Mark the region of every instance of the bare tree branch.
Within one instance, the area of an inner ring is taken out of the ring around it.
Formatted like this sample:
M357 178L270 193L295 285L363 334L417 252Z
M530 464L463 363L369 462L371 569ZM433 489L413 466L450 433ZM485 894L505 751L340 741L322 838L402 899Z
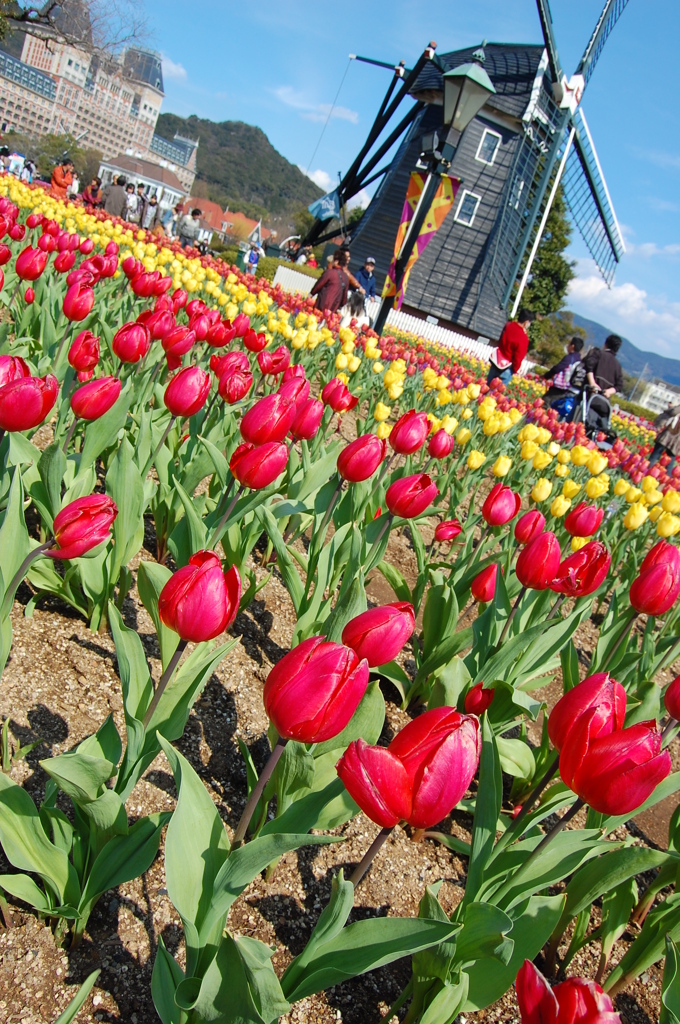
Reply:
M0 37L3 33L3 21L6 31L29 31L40 38L71 44L89 52L104 56L115 54L131 46L148 44L150 33L146 15L133 0L46 0L42 5L31 5L15 0L0 0Z

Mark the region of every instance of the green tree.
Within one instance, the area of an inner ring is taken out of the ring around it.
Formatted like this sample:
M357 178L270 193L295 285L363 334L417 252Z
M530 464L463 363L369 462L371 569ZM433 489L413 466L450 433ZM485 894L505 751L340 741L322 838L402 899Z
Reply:
M293 215L293 221L296 234L300 235L304 237L315 222L315 218L306 207L302 207Z
M546 316L558 312L563 306L569 284L574 276L574 262L567 259L564 253L570 242L572 229L567 217L566 204L562 190L558 188L532 267L529 281L522 297L521 306L531 310L540 316Z
M348 229L358 224L362 218L365 212L365 208L361 206L355 206L348 212L346 224Z
M18 152L33 159L41 176L49 180L54 167L68 154L74 164L75 171L83 188L97 173L103 155L98 150L80 147L70 134L51 134L36 136L10 132L6 137L6 144Z

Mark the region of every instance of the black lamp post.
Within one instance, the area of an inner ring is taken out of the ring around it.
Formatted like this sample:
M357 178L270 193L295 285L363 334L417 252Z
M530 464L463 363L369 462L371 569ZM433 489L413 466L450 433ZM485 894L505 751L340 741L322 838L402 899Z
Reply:
M464 64L443 74L443 127L448 132L442 145L436 132L423 138L423 156L429 157L427 179L395 265L395 278L396 294L399 291L409 259L442 177L449 169L463 131L484 105L489 96L495 93L491 80L482 66L484 55L482 49L474 54L475 62ZM373 328L379 336L384 328L389 312L393 306L395 295L383 299Z

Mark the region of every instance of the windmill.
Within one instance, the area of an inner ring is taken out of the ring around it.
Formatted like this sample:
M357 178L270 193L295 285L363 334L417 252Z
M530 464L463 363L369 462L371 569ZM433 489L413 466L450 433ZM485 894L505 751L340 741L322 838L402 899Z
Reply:
M545 45L492 43L439 55L431 42L412 69L361 57L353 59L393 70L393 77L363 147L332 194L336 210L373 181L381 183L351 238L353 255L375 257L377 284L381 286L393 255L393 248L410 173L420 165L434 134L441 131L445 73L472 61L482 61L496 90L463 132L447 173L462 179L454 208L412 270L405 299L409 307L472 333L498 337L509 313L517 308L555 195L561 185L570 215L606 283L610 286L625 246L581 102L604 46L629 0L607 0L575 73L568 79L560 63L548 0L536 0ZM303 244L316 244L338 234L329 218L315 220Z

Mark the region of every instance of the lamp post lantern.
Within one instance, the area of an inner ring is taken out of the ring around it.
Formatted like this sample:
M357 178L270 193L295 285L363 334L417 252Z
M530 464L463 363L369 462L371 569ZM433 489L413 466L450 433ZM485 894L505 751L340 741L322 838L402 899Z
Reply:
M429 156L426 181L401 249L396 260L394 277L395 293L399 292L410 256L436 193L442 176L448 172L463 131L482 108L489 96L495 93L494 87L482 64L484 57L483 49L472 54L476 61L462 65L443 74L443 126L448 135L441 147L437 133L432 133L423 139L423 156ZM382 332L396 296L383 297L373 328L379 336Z

